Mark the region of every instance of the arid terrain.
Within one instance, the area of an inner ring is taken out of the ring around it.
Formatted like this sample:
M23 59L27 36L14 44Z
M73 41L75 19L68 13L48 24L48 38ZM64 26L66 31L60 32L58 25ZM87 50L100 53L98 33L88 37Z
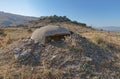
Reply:
M83 23L75 22L77 21L72 21L65 17L62 17L52 16L50 17L46 17L35 21L31 21L28 23L26 23L26 27L22 25L19 27L1 27L0 30L0 79L120 79L120 32L112 32L101 30L97 30ZM46 26L44 25L56 25L63 26L73 32L75 34L72 36L67 36L64 41L47 43L43 46L36 45L36 47L33 51L33 55L38 54L39 56L37 60L35 57L30 56L29 58L22 62L17 61L14 57L13 52L16 48L25 49L33 49L32 44L28 44L31 36L35 29L42 27Z

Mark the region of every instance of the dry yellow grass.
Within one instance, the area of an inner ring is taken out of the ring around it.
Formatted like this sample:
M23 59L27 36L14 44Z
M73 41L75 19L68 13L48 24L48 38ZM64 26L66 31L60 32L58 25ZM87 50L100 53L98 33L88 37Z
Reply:
M6 61L2 63L0 63L3 66L0 66L0 79L55 79L53 78L57 79L61 79L61 74L65 72L58 69L53 69L47 68L47 66L44 61L43 64L39 66L33 67L29 65L30 66L25 66L23 65L17 68L18 67L14 67L15 65L11 63L12 64L5 64L5 65L3 64L8 62ZM85 37L91 41L93 43L104 48L105 43L104 42L108 42L110 45L113 44L115 48L119 48L120 46L120 33L113 33L102 31L98 31L90 29L83 27L77 26L77 25L62 23L64 24L59 24L66 27L78 34L83 36L84 37ZM5 47L11 43L25 37L30 37L31 35L31 31L30 29L20 28L1 28L4 29L5 36L1 35L0 36L0 45L1 47ZM119 59L120 57L120 52L116 50L112 50L114 54L115 52L118 57ZM103 41L102 45L97 43L96 38L99 38ZM73 46L76 46L76 44L77 43L73 42ZM14 58L13 56L13 61L10 62L14 62ZM38 73L42 73L43 74L38 74ZM17 70L16 72L13 70ZM34 30L33 28L32 31Z
M13 42L18 40L22 38L29 37L30 37L31 33L32 32L29 32L33 30L22 28L1 28L4 30L4 34L0 34L0 47L5 47Z

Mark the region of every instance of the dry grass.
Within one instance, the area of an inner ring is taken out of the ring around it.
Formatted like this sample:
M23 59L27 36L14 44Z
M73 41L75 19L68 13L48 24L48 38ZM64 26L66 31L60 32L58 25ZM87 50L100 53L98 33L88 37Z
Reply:
M34 67L33 67L29 65L30 66L18 65L18 68L17 66L16 68L17 65L13 64L9 65L11 64L5 64L9 62L4 60L6 62L2 63L0 61L0 79L62 79L61 77L64 72L59 69L52 68L48 68L48 65L43 61L42 65ZM111 46L113 44L115 48L120 48L120 33L113 33L102 31L97 31L90 29L71 24L67 24L63 23L64 24L60 24L68 28L76 33L77 33L88 39L93 43L104 48L107 41ZM4 32L3 34L1 31L0 38L0 47L5 47L13 42L25 37L29 37L34 29L17 28L2 28ZM113 51L112 49L113 54L115 52L119 59L120 57L120 51L118 51L114 49ZM73 47L77 45L75 44L77 43L73 42ZM10 62L13 62L14 61L14 58L10 60L13 60L13 61Z
M2 30L3 33L0 34L0 47L5 47L13 42L18 40L22 38L29 37L30 37L31 33L32 33L32 29L16 28L2 28L3 32Z
M119 43L120 39L119 35L120 33L115 32L111 32L99 31L89 31L91 32L87 32L81 33L81 35L87 38L93 42L96 43L96 39L98 39L106 41L110 43L112 43L116 45L117 46L119 46L120 45L120 41Z
M92 31L90 32L85 32L81 34L81 35L85 37L97 45L106 50L111 52L116 56L119 58L120 58L120 49L119 51L120 47L120 32L113 32L99 31Z

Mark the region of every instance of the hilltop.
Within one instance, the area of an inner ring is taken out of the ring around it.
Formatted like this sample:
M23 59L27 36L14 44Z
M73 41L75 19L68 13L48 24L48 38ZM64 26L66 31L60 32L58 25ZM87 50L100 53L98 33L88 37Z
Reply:
M29 21L25 26L21 25L21 27L11 27L3 28L5 27L0 28L0 78L21 79L28 79L26 78L35 79L103 79L118 79L120 78L119 73L120 75L120 42L119 44L120 38L120 33L103 31L104 30L97 30L92 28L88 26L84 23L76 22L78 21L73 21L68 18L65 16L45 16L47 17L42 17L37 20L33 21ZM47 26L45 25L55 25L62 26L73 32L74 33L70 36L64 38L66 39L63 41L56 42L54 41L47 43L43 46L38 44L36 44L34 49L34 44L30 42L30 38L33 32L37 29L43 27ZM13 54L13 52L17 50L18 51L22 52L29 51L29 49L32 49L32 55L31 55L27 58L20 58L20 62L16 60Z
M20 26L22 27L26 26L35 28L39 27L38 28L42 26L45 26L50 24L54 25L58 25L62 23L68 24L72 24L86 27L88 26L84 23L83 23L69 19L67 16L60 16L54 15L52 16L43 16L39 18L38 19L33 21L29 21L29 22L23 25Z

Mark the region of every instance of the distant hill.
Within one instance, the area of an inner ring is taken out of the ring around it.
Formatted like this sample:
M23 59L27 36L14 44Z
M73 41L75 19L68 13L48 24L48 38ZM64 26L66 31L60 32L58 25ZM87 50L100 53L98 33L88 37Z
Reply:
M120 31L120 26L105 26L103 27L98 27L98 29L102 29L108 31Z
M26 22L33 20L37 19L34 17L25 16L13 14L9 13L3 12L0 11L0 26L15 26L20 24L24 24Z

